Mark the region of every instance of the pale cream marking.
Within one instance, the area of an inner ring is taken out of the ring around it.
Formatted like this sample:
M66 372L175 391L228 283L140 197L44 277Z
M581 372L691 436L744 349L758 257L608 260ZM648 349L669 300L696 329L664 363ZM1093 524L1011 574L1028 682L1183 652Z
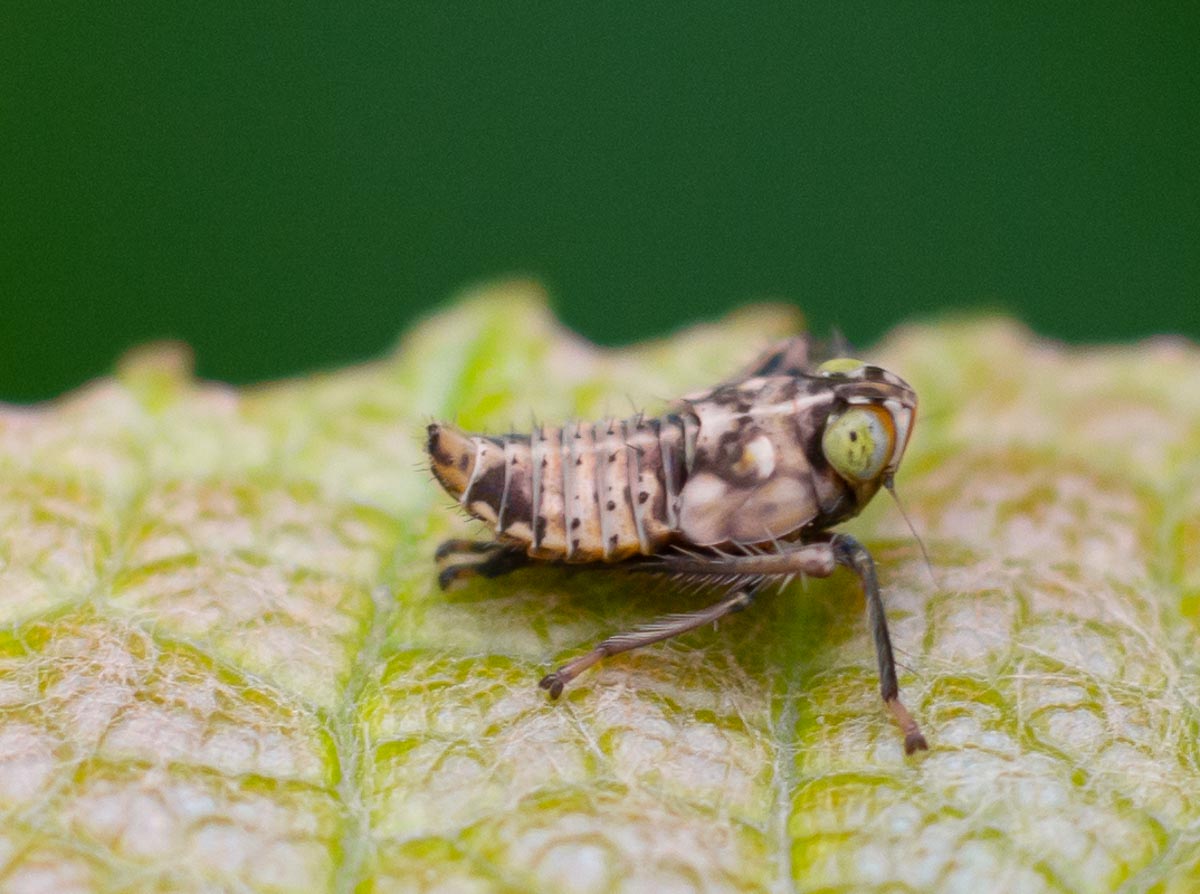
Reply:
M610 560L612 555L611 538L614 532L613 512L608 511L606 503L607 499L606 491L611 473L608 458L615 448L615 436L613 420L609 419L601 435L595 439L595 488L600 527L601 551L605 561Z
M544 455L544 434L540 426L535 425L531 433L530 450L532 480L531 485L531 517L532 533L531 542L533 550L539 550L541 545L535 521L539 514L542 483L542 459Z
M742 455L733 467L733 471L739 476L744 475L752 471L758 479L764 479L770 476L775 467L775 450L767 434L760 434L745 445Z
M903 406L897 399L886 399L883 404L891 416L896 433L896 438L892 455L889 460L889 469L894 470L900 462L909 437L912 419L912 409Z
M644 507L637 502L637 496L641 489L641 480L642 476L637 448L630 441L630 437L623 420L622 425L624 434L625 448L628 452L626 465L628 486L631 504L640 550L645 556L651 554L651 545L645 529L643 518Z
M540 517L546 519L536 558L560 558L566 548L565 509L562 499L562 491L564 484L562 429L555 427L546 428L542 426L538 444L540 448L537 468L542 482L539 501L535 508L533 516L535 520Z
M480 474L482 467L482 461L485 442L476 436L471 438L475 448L474 463L472 469L471 475L467 483L460 496L460 505L467 506L470 492Z
M496 513L492 506L484 501L480 500L470 504L469 509L470 512L486 522L494 526L497 521Z
M563 469L563 496L565 527L565 559L570 560L575 552L572 533L575 528L572 522L578 517L575 513L575 432L580 424L576 421L570 421L563 427L562 440L564 448Z
M595 434L595 426L589 423L576 425L575 434L580 437L572 437L572 463L581 460L581 464L573 469L574 492L572 502L574 514L580 519L580 527L567 533L569 543L577 538L580 542L579 550L574 550L573 555L578 559L577 553L583 552L582 561L592 561L599 558L601 521L600 515Z
M517 520L510 523L503 533L508 536L527 544L531 542L533 533L531 526L526 522L521 520Z
M729 488L726 482L718 476L711 473L702 473L689 480L687 488L688 505L697 507L717 502L725 496Z
M513 476L512 471L512 461L516 454L517 448L515 440L506 437L504 442L503 465L504 482L502 488L502 492L499 509L497 515L497 533L506 533L505 520L506 509Z
M666 491L664 496L668 525L673 530L679 530L678 497L679 492L678 483L674 481L674 462L671 453L670 436L664 441L660 430L659 440L660 458L662 464L664 484Z
M700 425L698 420L688 413L682 416L683 422L683 430L685 468L689 473L694 466L696 444L700 434L699 429Z

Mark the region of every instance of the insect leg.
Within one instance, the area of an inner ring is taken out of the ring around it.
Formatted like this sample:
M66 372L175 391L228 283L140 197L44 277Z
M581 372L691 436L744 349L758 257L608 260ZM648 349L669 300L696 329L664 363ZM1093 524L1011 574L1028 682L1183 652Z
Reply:
M719 602L703 609L688 613L669 615L636 629L607 638L586 654L570 662L544 677L539 683L540 688L548 690L550 698L557 698L567 684L585 670L607 657L662 641L712 623L729 614L748 607L753 598L753 589L743 587Z
M866 601L869 623L875 644L882 694L885 704L904 733L906 755L918 750L926 750L928 745L916 722L900 700L893 652L873 561L869 553L861 543L849 535L837 534L830 540L837 563L854 571L859 577Z
M754 581L787 580L799 574L827 578L839 564L851 570L859 577L867 605L868 620L875 646L882 696L886 706L904 733L906 753L927 749L927 744L916 722L900 700L893 652L873 560L864 546L851 536L838 533L827 540L802 544L776 544L774 552L738 555L721 552L667 554L646 565L647 570L673 573L684 578L718 582L733 580Z
M440 568L438 576L439 587L445 591L454 583L476 575L491 578L503 575L527 564L530 560L522 549L493 541L476 541L453 539L442 543L435 552L435 558Z

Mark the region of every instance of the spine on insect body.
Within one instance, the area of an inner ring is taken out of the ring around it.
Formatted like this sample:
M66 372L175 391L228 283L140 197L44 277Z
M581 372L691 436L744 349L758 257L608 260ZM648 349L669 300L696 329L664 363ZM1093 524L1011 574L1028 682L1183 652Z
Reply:
M469 513L487 523L502 540L523 547L531 557L569 562L617 562L637 554L652 555L670 541L679 524L679 501L695 446L697 423L693 416L685 412L657 419L637 418L596 423L570 423L561 427L541 426L528 435L487 436L465 433L450 425L434 423L427 430L432 472L441 484Z

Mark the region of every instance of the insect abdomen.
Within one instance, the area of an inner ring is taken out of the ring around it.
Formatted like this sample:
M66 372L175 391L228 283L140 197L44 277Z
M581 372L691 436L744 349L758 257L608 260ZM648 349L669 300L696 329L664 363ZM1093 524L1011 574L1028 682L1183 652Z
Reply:
M678 496L686 479L687 442L694 439L695 425L687 426L680 416L669 416L660 420L639 418L601 423L572 423L562 428L541 427L531 435L492 437L464 433L449 425L430 424L428 447L433 472L442 485L468 512L492 526L502 539L523 546L531 557L572 562L616 562L639 553L649 555L658 552L678 529Z

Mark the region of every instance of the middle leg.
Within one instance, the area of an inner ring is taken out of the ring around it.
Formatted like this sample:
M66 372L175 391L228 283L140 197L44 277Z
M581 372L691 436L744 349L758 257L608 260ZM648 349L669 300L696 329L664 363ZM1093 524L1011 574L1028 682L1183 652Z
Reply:
M743 554L730 554L722 552L669 554L656 561L653 569L695 579L721 581L741 581L758 586L776 580L786 581L797 575L828 577L840 565L854 572L859 579L867 605L868 620L875 646L882 699L904 734L906 753L927 749L927 743L917 724L900 699L892 645L873 560L864 546L852 536L837 533L825 540L802 544L779 544L773 552L749 551Z
M693 612L666 616L649 624L604 640L587 653L561 667L541 680L539 686L549 691L550 698L557 698L567 684L585 670L607 657L662 641L707 625L748 606L756 592L771 579L783 580L801 573L827 577L836 568L837 560L828 542L796 546L776 554L757 553L741 555L709 553L680 553L655 558L640 568L654 572L671 573L694 579L700 579L730 589L730 594L715 604Z

